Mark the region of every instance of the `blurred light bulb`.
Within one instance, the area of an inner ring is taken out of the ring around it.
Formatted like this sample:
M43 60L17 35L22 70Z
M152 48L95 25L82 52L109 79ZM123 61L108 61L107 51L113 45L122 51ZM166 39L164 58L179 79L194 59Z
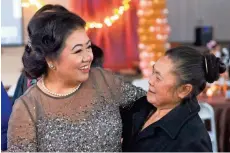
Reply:
M146 46L142 43L138 45L139 49L144 49L145 47Z
M137 13L138 16L143 16L144 15L144 11L142 10L138 10Z
M109 18L114 21L120 18L119 17L118 15L115 15Z
M112 24L111 20L107 17L106 17L104 21L104 22L107 26L111 26Z
M208 97L212 97L213 96L213 92L211 88L209 88L206 93L206 94Z
M124 9L125 11L129 9L130 8L129 4L125 4L124 7Z
M97 23L96 26L96 28L102 28L104 26L100 23Z
M166 43L165 46L165 47L167 50L171 48L171 47L170 43Z
M140 6L143 7L147 6L146 0L140 0Z
M163 14L168 14L169 12L167 8L166 7L163 11Z
M89 23L89 28L94 28L95 26L94 22L93 24L92 22L90 25Z
M151 63L151 66L155 65L155 61L151 61L150 65Z
M149 27L149 31L154 32L155 31L155 27L151 26Z
M156 19L156 23L161 24L162 23L162 19L158 18Z
M156 38L159 40L163 40L161 39L163 38L161 34L157 34Z
M27 8L31 5L29 3L23 2L22 5L22 7L25 7Z

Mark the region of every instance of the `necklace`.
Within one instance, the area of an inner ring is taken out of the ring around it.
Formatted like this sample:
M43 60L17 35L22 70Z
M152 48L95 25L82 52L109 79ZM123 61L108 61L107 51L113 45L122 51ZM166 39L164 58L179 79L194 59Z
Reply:
M47 92L52 95L56 97L63 97L71 95L73 93L78 90L81 84L80 84L71 91L69 93L63 94L59 94L51 91L45 86L44 82L44 78L42 78L41 82L42 80L42 85L43 87L46 91Z

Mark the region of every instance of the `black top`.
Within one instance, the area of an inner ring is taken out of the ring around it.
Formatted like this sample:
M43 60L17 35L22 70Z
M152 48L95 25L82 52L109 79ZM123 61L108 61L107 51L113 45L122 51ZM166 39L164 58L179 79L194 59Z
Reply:
M183 102L172 110L166 115L162 118L149 126L142 131L141 130L143 126L149 115L155 112L156 108L148 102L146 97L143 97L136 101L136 102L133 106L126 110L122 110L121 114L123 121L123 151L134 152L170 152L174 151L187 152L185 151L194 152L201 152L205 151L210 152L212 151L212 147L210 138L208 133L201 119L198 114L200 108L197 99L187 100Z

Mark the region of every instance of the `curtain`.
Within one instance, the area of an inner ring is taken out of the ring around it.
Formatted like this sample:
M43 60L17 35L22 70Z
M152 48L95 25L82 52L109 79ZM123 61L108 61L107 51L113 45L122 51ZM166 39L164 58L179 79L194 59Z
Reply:
M136 14L137 8L138 0L133 0L129 3L131 7L121 15L119 19L114 22L112 26L108 27L104 25L101 29L90 29L87 31L89 36L93 43L99 46L103 50L104 54L104 67L114 70L118 70L122 69L133 68L135 64L138 60L138 34L137 35L138 19ZM70 5L71 11L79 15L86 21L90 22L94 21L103 23L105 17L113 15L113 10L118 7L122 5L122 0L71 0Z

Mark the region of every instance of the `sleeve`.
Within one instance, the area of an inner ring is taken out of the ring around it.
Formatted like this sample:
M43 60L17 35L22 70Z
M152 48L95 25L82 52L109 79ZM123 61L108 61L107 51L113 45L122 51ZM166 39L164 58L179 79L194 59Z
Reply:
M181 147L179 151L182 152L213 152L211 144L210 145L203 140L202 139L199 141L193 141L182 147Z
M119 77L118 77L114 79L116 80L116 85L121 89L117 89L120 91L120 102L121 106L125 106L132 105L135 101L144 96L146 96L146 90L145 92L142 88L138 87L135 86L128 82L124 82L124 80Z
M118 101L120 106L123 107L130 106L137 100L142 97L146 95L146 91L145 91L141 88L135 86L128 82L125 82L123 78L122 77L111 72L100 69L101 72L108 87L108 88L111 92L112 97Z
M35 113L30 111L28 106L22 98L21 98L17 100L16 100L15 104L14 104L12 113L9 121L8 136L8 151L11 152L36 152L37 150L36 130L35 122L32 116L32 113ZM33 109L32 109L32 110L36 111Z

